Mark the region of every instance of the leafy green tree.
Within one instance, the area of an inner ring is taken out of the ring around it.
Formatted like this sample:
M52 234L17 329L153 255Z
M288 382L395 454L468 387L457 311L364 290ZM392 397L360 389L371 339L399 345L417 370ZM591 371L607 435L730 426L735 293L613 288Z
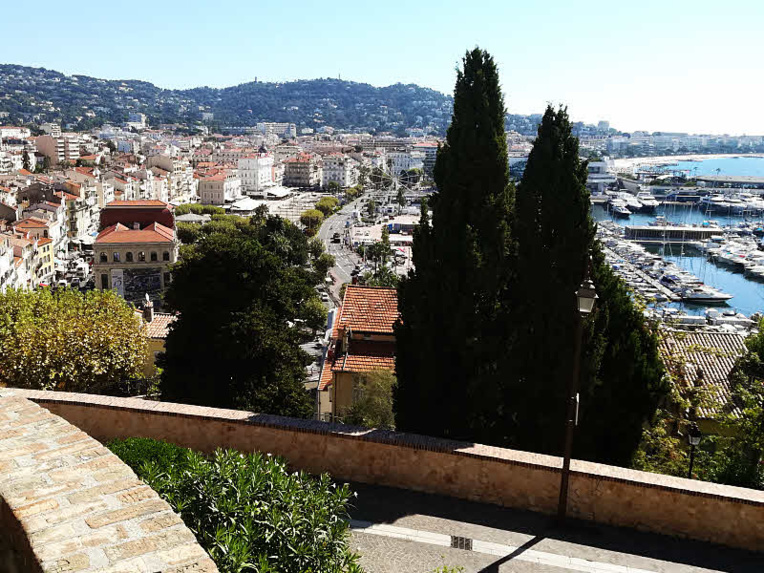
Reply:
M359 169L358 185L363 188L368 180L371 169L367 165L362 165Z
M396 199L397 204L401 207L405 207L406 205L406 201L404 193L402 188L399 188L397 192Z
M383 429L395 429L395 423L393 409L393 391L397 382L393 372L386 370L375 370L370 372L358 373L353 376L354 389L357 393L357 397L353 401L352 406L345 411L342 416L345 423L350 424Z
M327 190L334 195L336 195L340 192L341 188L338 182L334 181L330 181L327 186Z
M46 173L50 170L51 164L50 157L46 155L43 159L42 170L42 171Z
M376 212L377 204L375 200L371 199L369 199L369 200L366 204L366 209L368 216L372 217L374 216Z
M301 214L300 221L307 229L313 232L313 235L320 227L324 218L324 214L320 211L316 209L308 209Z
M215 221L203 226L201 238L184 252L184 257L173 269L173 280L166 296L166 304L180 315L167 337L161 386L162 399L186 403L235 408L307 418L313 413L312 404L303 388L305 369L311 358L298 345L310 339L310 330L318 326L313 299L318 298L314 286L324 278L310 268L308 240L298 228L287 221L260 213L242 224L219 226L210 232L208 228L225 221Z
M315 205L315 209L319 210L326 217L330 216L339 206L339 200L335 197L322 197Z
M201 226L194 223L177 222L176 225L177 238L184 244L192 244L197 240L201 232Z
M22 160L22 166L24 170L30 171L31 167L30 157L28 151L25 150L23 153Z
M0 295L0 382L9 386L46 390L112 394L121 394L129 390L132 382L142 378L142 370L147 354L147 339L133 310L124 300L112 291L91 291L85 294L72 290L57 290L19 291L10 289Z
M423 201L420 222L414 234L413 253L414 269L399 287L400 323L396 325L396 368L398 384L395 396L396 426L402 430L452 438L502 443L505 411L502 406L502 366L512 345L510 319L505 301L510 282L513 247L510 229L514 191L509 178L507 149L504 128L505 110L496 66L490 54L478 48L464 55L463 69L458 71L454 97L454 112L445 143L438 152L435 168L435 178L439 192L433 199L432 224L429 217L427 201Z

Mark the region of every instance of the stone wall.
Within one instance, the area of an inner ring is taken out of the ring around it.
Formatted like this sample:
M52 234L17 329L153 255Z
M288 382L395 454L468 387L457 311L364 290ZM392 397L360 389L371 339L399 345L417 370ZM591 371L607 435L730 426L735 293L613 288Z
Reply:
M0 571L13 573L95 571L118 573L158 572L177 573L215 573L217 568L182 521L156 493L137 478L133 471L101 444L78 428L23 397L10 395L0 388L0 533Z
M561 465L561 458L393 432L373 430L236 411L90 395L11 390L0 390L0 395L11 393L37 402L100 440L132 436L153 437L207 452L219 447L268 452L284 456L294 467L316 473L326 471L336 478L406 488L547 513L556 511ZM593 521L725 544L755 550L764 549L764 492L678 478L573 460L570 484L570 515Z

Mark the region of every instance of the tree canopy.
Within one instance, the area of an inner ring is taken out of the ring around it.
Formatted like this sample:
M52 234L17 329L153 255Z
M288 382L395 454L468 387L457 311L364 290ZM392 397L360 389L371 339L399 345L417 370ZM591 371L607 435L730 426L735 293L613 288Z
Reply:
M316 270L317 250L309 248L308 241L300 229L285 220L259 213L250 219L220 220L204 225L198 241L185 248L182 261L173 268L173 280L166 296L166 304L180 315L167 337L161 388L163 399L212 406L240 408L269 413L302 417L309 417L314 409L302 385L309 357L299 346L311 338L313 331L323 327L327 315L317 311L316 285L324 280L325 273Z
M72 290L53 290L21 291L10 289L0 295L0 382L9 386L35 389L110 394L121 394L129 381L141 378L147 351L147 341L141 322L130 305L112 291L91 291L85 294Z
M437 156L435 178L439 192L433 201L432 224L429 218L427 202L423 201L420 223L414 234L413 260L415 268L398 289L401 321L396 327L396 366L398 385L395 398L397 428L404 430L454 438L494 441L497 418L500 413L500 379L496 374L506 354L510 332L504 297L508 287L512 243L510 228L514 191L509 179L506 140L504 133L504 107L496 64L488 53L476 48L464 57L462 70L457 72L452 123Z

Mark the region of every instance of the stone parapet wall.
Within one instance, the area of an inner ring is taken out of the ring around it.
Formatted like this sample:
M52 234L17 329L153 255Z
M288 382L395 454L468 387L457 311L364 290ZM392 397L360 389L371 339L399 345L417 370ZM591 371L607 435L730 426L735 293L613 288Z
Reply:
M168 505L149 487L137 478L132 470L100 443L78 428L33 402L0 388L0 571L19 572L56 572L95 571L117 573L214 573L217 568L190 531Z
M217 447L282 454L294 467L316 473L327 471L335 478L405 488L546 513L556 512L560 478L561 458L401 433L366 429L238 411L90 395L0 389L0 394L23 396L42 405L100 440L132 436L152 437L210 453ZM757 550L764 548L764 492L648 473L574 460L570 481L569 514L586 520Z

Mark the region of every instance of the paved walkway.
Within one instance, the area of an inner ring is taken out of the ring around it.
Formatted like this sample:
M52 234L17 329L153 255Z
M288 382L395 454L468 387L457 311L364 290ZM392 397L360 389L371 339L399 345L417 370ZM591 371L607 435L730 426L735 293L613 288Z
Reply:
M361 563L369 573L429 573L444 565L464 568L464 573L562 573L572 571L592 573L681 573L718 571L764 573L764 555L735 550L711 544L677 539L625 529L574 521L562 528L555 525L551 517L538 514L404 490L359 484L352 484L358 495L352 514L352 548L362 554ZM453 548L454 544L468 549Z

